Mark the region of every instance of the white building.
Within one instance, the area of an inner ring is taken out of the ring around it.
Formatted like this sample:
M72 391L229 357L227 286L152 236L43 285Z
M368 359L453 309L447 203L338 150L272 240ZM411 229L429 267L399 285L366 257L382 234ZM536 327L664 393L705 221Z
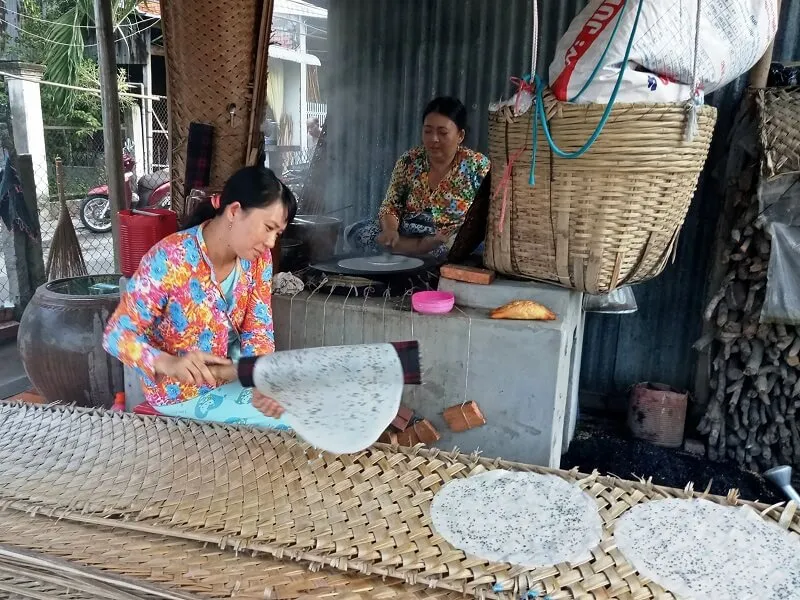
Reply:
M320 59L307 51L309 38L320 40L326 37L327 11L303 0L275 0L273 12L273 36L269 49L268 102L279 128L277 143L282 146L296 146L303 150L308 149L310 140L306 132L306 124L309 118L316 117L324 123L325 107L318 95L318 90L309 89L309 69L322 67Z

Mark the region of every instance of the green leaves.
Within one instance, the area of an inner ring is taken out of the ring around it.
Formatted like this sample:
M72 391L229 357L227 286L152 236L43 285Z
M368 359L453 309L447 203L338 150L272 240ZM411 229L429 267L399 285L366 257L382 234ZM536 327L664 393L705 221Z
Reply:
M46 69L45 78L50 81L68 85L78 85L81 65L86 59L86 42L90 32L94 34L94 0L73 0L69 8L55 16L48 16L53 22L46 31L49 44L45 58ZM137 0L123 0L114 4L115 38L121 39L119 24L133 18ZM75 93L62 88L54 93L54 99L61 107L66 107L75 101ZM99 87L99 81L95 81L93 85L87 86L95 88Z
M47 36L50 42L45 59L46 69L45 75L46 79L54 82L71 85L77 85L78 71L84 58L85 42L84 36L88 33L87 25L94 22L94 10L92 0L76 0L75 5L57 18L47 31ZM74 94L63 88L54 88L53 96L57 104L64 106L74 101Z

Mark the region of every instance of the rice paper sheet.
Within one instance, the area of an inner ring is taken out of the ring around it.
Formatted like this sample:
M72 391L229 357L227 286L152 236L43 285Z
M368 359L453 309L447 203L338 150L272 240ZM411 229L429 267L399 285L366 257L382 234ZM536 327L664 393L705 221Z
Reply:
M528 568L550 566L565 562L574 563L582 562L591 558L591 550L600 543L602 532L602 523L595 500L574 484L554 475L498 470L448 482L435 494L431 507L431 516L434 530L453 546L470 556L493 562L508 563Z
M278 352L259 358L255 363L253 378L257 390L279 402L285 410L284 420L297 434L310 444L322 450L337 454L357 453L375 443L397 414L403 390L404 378L402 364L394 347L390 344L372 344L302 349Z
M786 600L800 600L800 539L763 518L751 508L726 506L700 499L666 499L637 504L617 520L614 535L618 548L638 572L684 600L739 600L743 598L768 598Z

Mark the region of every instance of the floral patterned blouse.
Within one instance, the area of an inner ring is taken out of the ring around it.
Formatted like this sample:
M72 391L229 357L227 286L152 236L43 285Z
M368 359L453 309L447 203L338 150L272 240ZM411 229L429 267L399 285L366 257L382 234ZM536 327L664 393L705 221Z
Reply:
M135 368L142 378L146 399L153 406L178 403L208 392L211 387L187 385L167 378L155 379L154 361L163 352L179 356L197 350L227 357L229 345L229 334L238 332L242 356L263 355L274 351L274 335L271 306L272 261L270 253L254 262L241 259L233 289L234 306L228 306L212 267L201 232L201 226L168 236L154 246L142 260L107 327L104 338L104 348L126 365Z
M417 147L407 152L397 161L387 193L379 212L379 218L390 214L401 221L403 217L430 211L437 231L446 235L454 233L463 223L466 215L484 178L490 170L490 160L480 153L463 147L459 149L452 168L435 190L431 190L428 180L430 166L427 154L424 147Z

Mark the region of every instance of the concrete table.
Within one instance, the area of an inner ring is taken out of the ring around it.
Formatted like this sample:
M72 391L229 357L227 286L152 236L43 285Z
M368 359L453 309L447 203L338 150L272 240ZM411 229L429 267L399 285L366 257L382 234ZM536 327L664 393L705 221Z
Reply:
M410 340L419 340L421 350L423 385L406 388L403 402L434 424L442 436L437 446L449 450L456 446L463 452L481 451L485 455L557 468L571 432L570 422L574 424L576 405L569 397L578 391L570 386L579 364L579 341L582 334L581 294L561 290L561 300L555 295L549 305L560 317L552 322L504 321L489 319L487 311L481 308L457 308L449 314L441 316L420 315L411 311L409 299L363 298L304 292L292 297L275 295L273 301L277 350L338 345ZM442 417L444 409L468 400L476 400L488 421L485 426L460 433L451 433Z

